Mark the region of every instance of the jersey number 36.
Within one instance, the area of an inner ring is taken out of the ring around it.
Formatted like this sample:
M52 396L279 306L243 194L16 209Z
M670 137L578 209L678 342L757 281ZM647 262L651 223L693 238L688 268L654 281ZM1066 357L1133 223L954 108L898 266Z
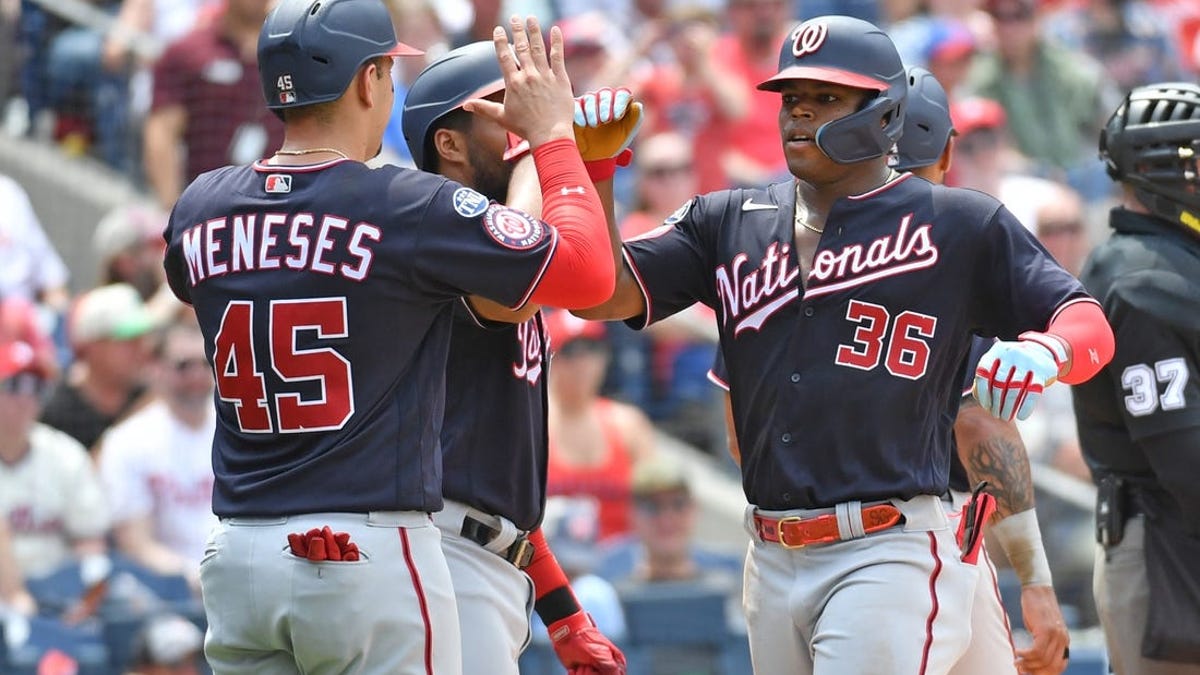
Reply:
M847 308L846 319L857 324L852 345L846 344L839 345L835 360L838 365L864 370L871 370L878 366L882 358L889 374L906 379L917 380L924 375L928 366L930 350L927 340L933 338L937 322L937 317L910 311L901 312L892 320L889 312L884 306L852 299Z
M253 338L254 304L248 301L232 301L226 307L215 341L214 365L218 395L221 401L233 404L241 431L245 433L297 433L341 429L355 411L350 362L332 348L299 349L295 341L300 330L315 330L317 339L346 338L348 334L345 297L271 301L269 307L269 366L283 383L316 382L321 396L305 401L298 392L268 392Z

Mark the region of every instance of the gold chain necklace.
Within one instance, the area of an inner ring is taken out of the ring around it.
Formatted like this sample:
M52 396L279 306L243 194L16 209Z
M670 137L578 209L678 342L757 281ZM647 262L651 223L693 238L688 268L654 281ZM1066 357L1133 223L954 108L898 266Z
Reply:
M795 195L794 224L820 235L824 232L824 228L819 229L809 225L806 218L808 210L803 205L800 194L799 181L795 181ZM890 169L889 173L883 184L884 186L899 176L899 172Z
M337 149L328 147L315 148L295 150L285 150L281 149L276 151L276 155L297 156L319 153L330 153L338 155L342 159L349 159L348 155Z
M808 224L806 219L808 211L803 205L800 194L799 185L798 180L795 185L795 196L794 219L794 224L804 228L819 235L823 233L824 229L818 229Z

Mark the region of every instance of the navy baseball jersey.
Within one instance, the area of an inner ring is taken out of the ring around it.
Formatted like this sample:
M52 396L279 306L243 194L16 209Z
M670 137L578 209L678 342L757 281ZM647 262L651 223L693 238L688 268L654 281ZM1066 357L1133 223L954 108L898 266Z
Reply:
M548 458L546 369L548 362L547 344L541 311L522 324L498 324L479 320L466 306L465 301L456 306L447 374L446 405L442 436L444 469L443 496L469 505L487 513L505 516L523 530L532 530L539 524L544 509Z
M265 165L226 167L200 176L177 201L165 233L167 278L176 296L194 306L215 373L218 420L214 438L214 512L221 516L440 509L442 481L440 446L446 366L454 303L466 293L480 294L515 307L527 301L545 267L558 236L552 227L525 214L491 203L477 192L435 175L392 167L376 169L345 160L301 167Z
M995 199L981 193L936 186L905 174L875 191L838 200L831 209L804 289L794 248L794 183L719 192L695 198L666 220L668 225L626 245L626 256L646 298L647 313L628 322L636 328L651 324L699 301L718 311L722 351L726 360L747 498L759 508L782 510L926 494L946 492L951 438L972 334L1012 339L1025 330L1044 330L1060 305L1087 295L1082 288Z
M1115 234L1094 250L1080 278L1101 302L1116 337L1115 358L1095 378L1072 387L1080 442L1085 459L1096 476L1115 473L1129 477L1152 477L1154 473L1146 453L1140 443L1155 436L1200 427L1200 241L1156 218L1116 209L1109 218Z
M965 399L972 396L975 373L975 366L993 343L993 340L975 337L968 355L963 365L963 388L961 398ZM962 492L969 492L971 488L969 477L957 451L956 439L952 434L948 485L950 489ZM708 374L710 380L717 386L727 392L729 391L727 371L722 353L718 351L715 356L713 365Z

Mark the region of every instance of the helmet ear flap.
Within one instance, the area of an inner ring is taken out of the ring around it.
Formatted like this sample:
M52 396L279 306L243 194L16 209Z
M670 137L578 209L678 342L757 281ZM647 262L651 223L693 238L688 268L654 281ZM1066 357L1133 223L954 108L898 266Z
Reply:
M878 158L889 152L899 137L903 126L902 102L896 101L885 95L880 95L866 102L865 106L852 114L824 124L817 130L815 141L818 147L836 163L847 164Z

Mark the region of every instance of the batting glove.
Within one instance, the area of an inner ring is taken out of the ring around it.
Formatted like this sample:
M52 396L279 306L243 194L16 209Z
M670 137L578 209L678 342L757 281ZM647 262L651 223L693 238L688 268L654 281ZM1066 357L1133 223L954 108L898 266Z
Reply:
M997 341L982 357L976 369L973 393L981 406L999 419L1009 421L1014 417L1023 420L1028 418L1045 388L1054 383L1067 359L1066 348L1060 340L1044 333L1028 332L1020 335L1017 341Z
M633 101L631 91L623 88L604 88L583 94L575 99L574 129L576 142L582 159L586 162L616 158L619 166L627 166L633 155L629 148L643 122L642 103Z
M579 673L596 673L600 675L624 675L626 671L626 661L622 652L597 629L589 614L581 611L552 623L547 627L555 653L562 664L573 675Z

